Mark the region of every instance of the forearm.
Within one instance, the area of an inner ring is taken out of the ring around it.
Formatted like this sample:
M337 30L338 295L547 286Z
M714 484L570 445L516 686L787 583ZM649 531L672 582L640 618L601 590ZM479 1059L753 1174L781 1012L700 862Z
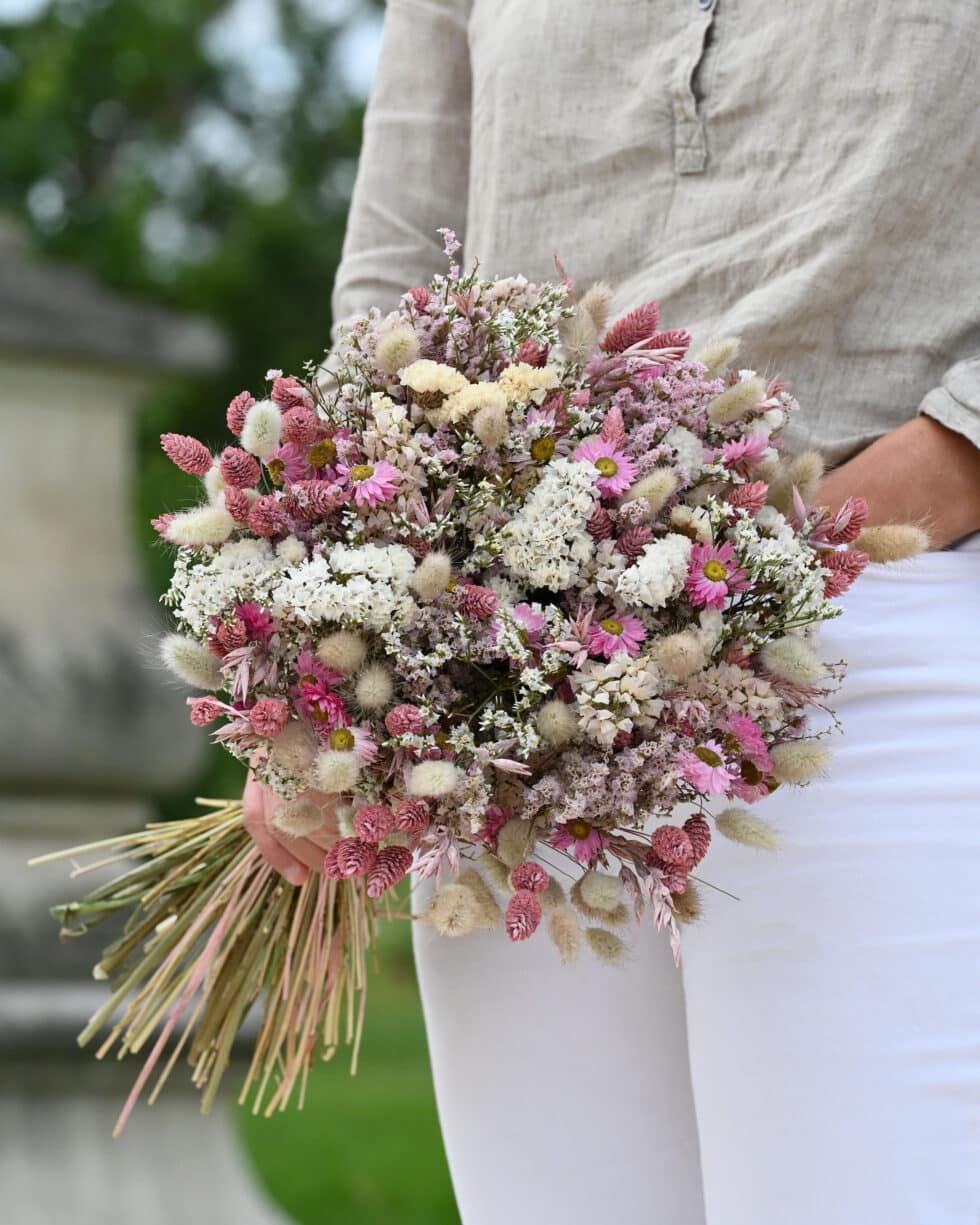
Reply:
M920 415L891 432L824 477L815 500L836 510L849 495L861 495L868 500L871 524L912 522L927 530L933 549L942 548L968 534L980 530L980 449L964 436L949 429L928 416Z

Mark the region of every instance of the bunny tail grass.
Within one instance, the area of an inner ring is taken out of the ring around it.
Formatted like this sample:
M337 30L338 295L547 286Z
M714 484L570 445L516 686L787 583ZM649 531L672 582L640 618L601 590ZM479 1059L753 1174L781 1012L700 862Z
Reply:
M105 840L45 858L97 856L97 861L76 869L75 875L108 864L135 861L131 868L81 900L53 908L63 939L81 935L116 911L129 912L124 934L104 951L94 976L111 981L111 994L77 1039L83 1047L108 1028L96 1057L145 1053L144 1062L114 1129L118 1136L145 1088L154 1101L181 1054L186 1051L205 1114L214 1101L237 1035L254 1002L264 1001L249 1070L239 1101L266 1115L285 1109L297 1094L301 1106L312 1059L330 1059L342 1042L352 1046L352 1073L356 1068L366 1000L367 954L374 944L377 903L367 897L364 878L337 880L313 872L301 887L290 886L265 863L242 825L242 803L200 799L207 813L187 820L154 824L129 836Z

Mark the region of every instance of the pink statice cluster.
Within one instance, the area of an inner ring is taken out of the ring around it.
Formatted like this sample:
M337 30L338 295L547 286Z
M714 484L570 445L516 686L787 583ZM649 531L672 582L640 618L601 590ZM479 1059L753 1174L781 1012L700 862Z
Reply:
M868 508L856 498L835 515L811 506L805 466L783 455L781 433L798 405L783 385L731 366L734 342L691 356L688 332L662 328L654 301L610 321L610 292L598 284L576 298L568 281L534 284L519 276L487 281L452 264L448 273L407 291L392 312L373 309L348 324L327 363L298 379L272 370L263 395L238 394L226 411L232 440L215 450L198 439L167 433L162 446L174 463L203 480L201 505L155 519L160 536L177 547L173 579L165 600L176 622L162 649L167 663L200 694L189 699L191 718L282 795L285 822L310 788L336 796L342 836L325 857L325 873L365 879L376 897L413 869L422 876L465 871L433 913L451 935L485 921L494 889L507 897L503 927L515 941L533 935L549 906L560 913L550 927L564 955L576 944L576 923L600 957L615 952L614 923L647 907L674 933L715 826L725 834L748 837L759 824L743 810L782 783L803 783L824 765L823 744L808 731L808 712L825 702L840 675L820 662L810 638L867 562L859 542ZM557 878L578 877L568 902ZM444 232L450 260L459 244Z

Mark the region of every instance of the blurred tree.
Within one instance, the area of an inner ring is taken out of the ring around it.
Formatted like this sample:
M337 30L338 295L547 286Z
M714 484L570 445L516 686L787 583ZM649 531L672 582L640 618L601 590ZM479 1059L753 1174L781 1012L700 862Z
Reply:
M198 499L197 482L174 469L158 448L161 430L189 432L217 445L225 435L224 406L240 388L259 387L268 366L298 371L306 359L321 355L329 336L329 294L337 265L360 140L364 90L381 4L365 0L36 0L34 18L0 26L0 211L23 219L42 254L83 263L109 285L178 309L210 314L228 331L233 351L228 368L210 380L171 380L157 387L141 418L136 510L150 585L161 592L171 563L148 524L151 516ZM241 780L238 766L217 752L202 787L225 794ZM167 809L186 812L187 796L174 796Z

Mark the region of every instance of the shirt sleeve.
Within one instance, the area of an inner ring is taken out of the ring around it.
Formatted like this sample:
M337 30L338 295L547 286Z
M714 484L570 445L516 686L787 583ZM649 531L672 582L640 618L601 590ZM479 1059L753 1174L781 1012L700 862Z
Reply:
M471 86L467 28L470 0L388 0L376 73L365 114L363 140L339 266L332 293L332 339L335 343L339 323L373 305L393 310L399 297L410 285L426 282L447 265L437 227L449 226L462 237L467 205Z
M951 429L965 436L980 448L980 355L960 361L948 369L939 386L928 392L919 405L918 413L929 416Z

